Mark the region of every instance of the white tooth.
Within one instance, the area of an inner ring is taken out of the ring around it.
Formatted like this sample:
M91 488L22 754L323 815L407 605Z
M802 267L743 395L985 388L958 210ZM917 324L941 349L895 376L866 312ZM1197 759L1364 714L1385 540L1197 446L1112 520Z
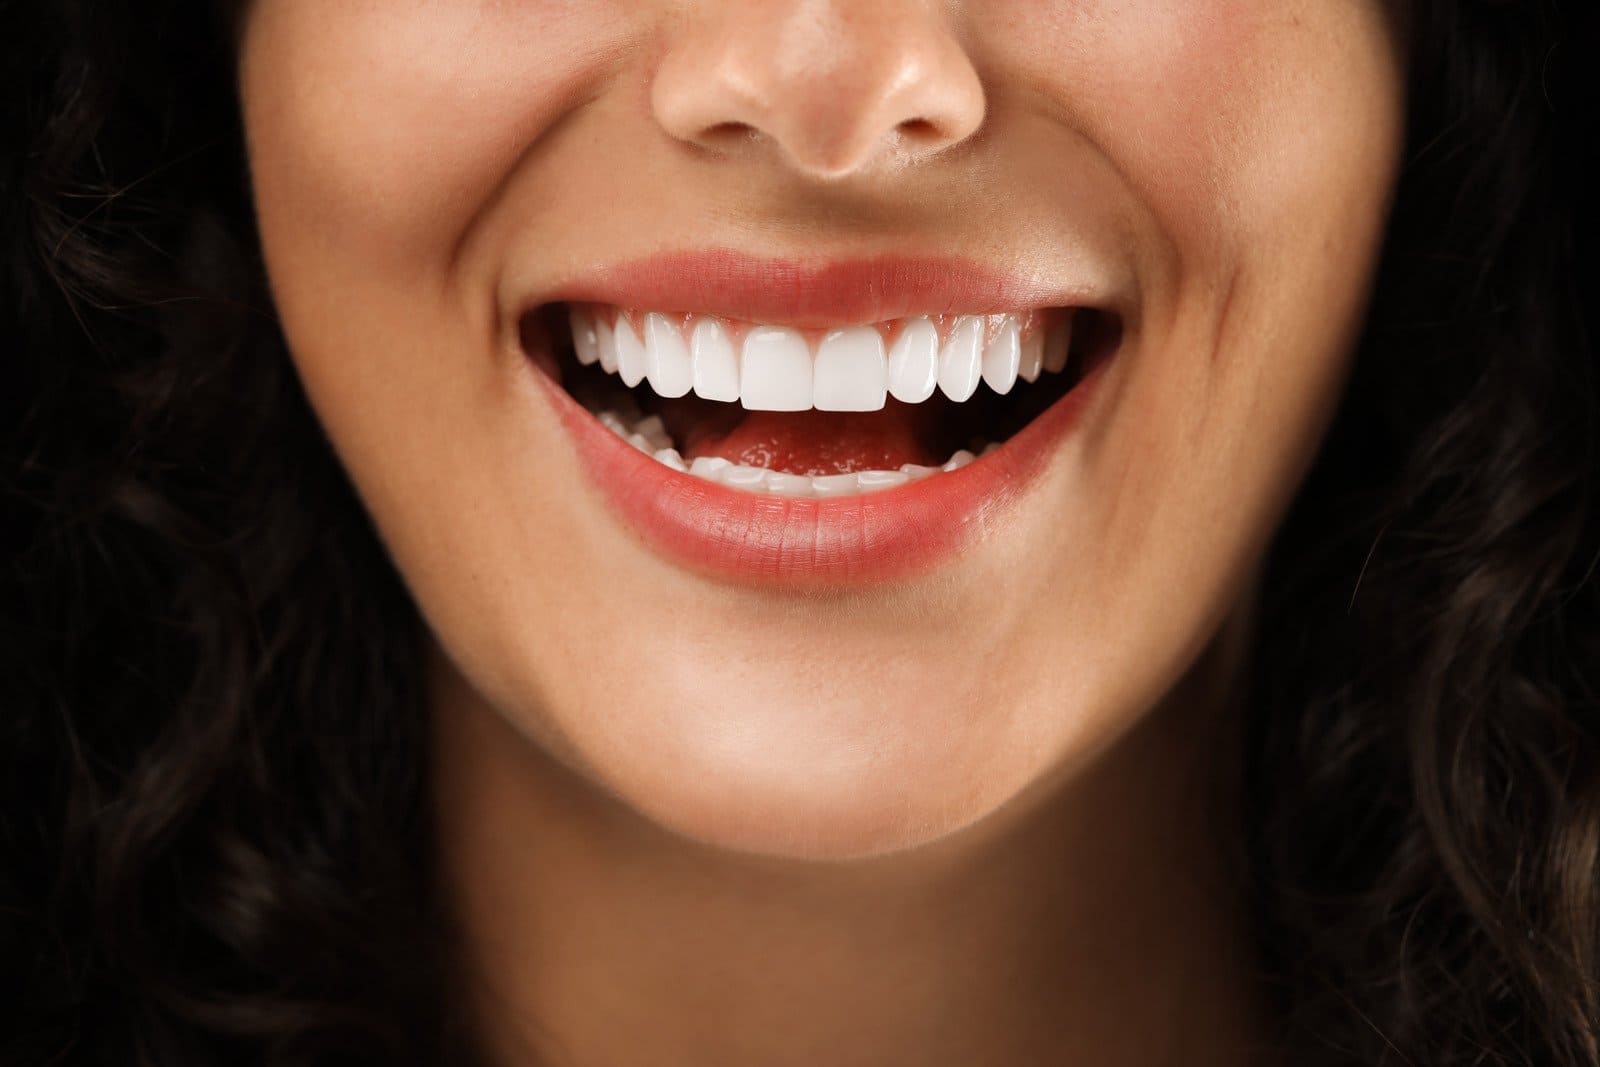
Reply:
M656 460L681 472L686 472L688 469L681 456L675 448L668 447L656 451L653 455Z
M1019 324L1015 316L1004 315L994 336L985 347L982 363L982 375L984 380L995 393L1003 395L1011 390L1019 373L1021 353Z
M699 477L714 481L720 481L720 473L733 466L731 462L723 457L713 456L702 456L694 458L689 467L689 473Z
M825 476L815 476L811 479L814 496L821 498L855 495L859 490L857 475L853 473Z
M902 485L910 480L908 475L900 471L892 471L871 470L856 473L861 492L870 492Z
M901 466L899 471L908 475L911 480L916 480L926 477L939 471L939 468L907 463Z
M810 497L812 493L812 482L809 477L783 472L768 470L765 475L764 486L767 492L788 497Z
M906 403L921 403L931 396L936 386L938 369L938 337L936 328L926 316L907 320L890 350L888 361L888 389L895 398Z
M749 331L744 342L740 371L740 401L747 410L802 411L812 408L813 373L812 360L807 344L796 329L778 326L756 326Z
M638 385L643 379L647 370L645 349L642 341L625 316L619 315L615 328L617 354L618 372L624 384L630 387Z
M991 442L983 447L978 456L985 456L1002 446L1000 442Z
M626 440L638 450L647 454L653 455L655 448L643 435L637 432L633 432L627 436Z
M1071 324L1069 318L1063 317L1052 326L1046 338L1043 355L1043 368L1046 372L1059 373L1065 369L1068 361L1071 333Z
M634 431L645 437L651 444L653 449L659 449L671 447L673 443L660 416L652 415L641 420L633 427Z
M612 325L602 318L596 320L596 338L599 361L605 372L615 374L618 369L618 356L615 335Z
M695 320L690 341L693 391L704 399L728 402L739 400L739 372L737 355L727 334L716 320L702 317Z
M596 414L597 420L607 428L623 436L627 435L628 431L617 414L607 409Z
M940 389L954 402L964 402L972 396L980 379L983 330L983 319L978 316L960 316L940 354L938 381Z
M972 452L965 450L959 450L945 463L942 469L947 472L960 469L973 461L976 457Z
M689 392L691 385L691 365L689 349L678 326L663 314L653 312L646 315L644 327L647 377L653 390L662 397L671 398L681 397Z
M888 377L887 362L881 333L872 326L854 326L830 331L820 343L814 365L813 405L819 410L850 412L876 411L885 407Z
M574 343L575 353L581 365L591 365L598 361L599 357L598 339L593 320L587 313L574 306L569 309L569 323Z
M1029 383L1037 381L1042 370L1045 335L1045 330L1042 324L1036 324L1035 328L1029 336L1021 341L1020 357L1018 375Z
M721 481L731 487L759 492L764 486L765 478L768 472L762 468L739 465L728 468L721 472Z

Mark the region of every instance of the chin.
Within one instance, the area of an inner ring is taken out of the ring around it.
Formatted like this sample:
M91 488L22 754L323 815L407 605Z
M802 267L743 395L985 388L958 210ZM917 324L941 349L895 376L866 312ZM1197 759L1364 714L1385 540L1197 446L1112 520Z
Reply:
M678 676L662 670L647 702L605 694L580 698L565 707L610 707L609 715L561 715L562 759L584 779L669 833L730 852L809 861L855 860L931 846L988 817L1039 777L1039 749L1020 743L1017 719L993 713L973 686L954 684L945 676L930 677L920 686L904 676L866 682L846 671L832 684L818 684L803 661L788 671L779 663L756 673L706 657Z
M1031 769L1023 767L987 774L974 786L966 764L953 760L938 745L880 755L860 748L832 747L818 739L809 746L798 746L783 732L720 731L698 744L686 744L671 752L615 758L608 767L610 784L627 804L667 831L717 849L772 858L816 862L861 860L931 846L982 820L1004 804L1027 779ZM792 709L801 716L812 709Z

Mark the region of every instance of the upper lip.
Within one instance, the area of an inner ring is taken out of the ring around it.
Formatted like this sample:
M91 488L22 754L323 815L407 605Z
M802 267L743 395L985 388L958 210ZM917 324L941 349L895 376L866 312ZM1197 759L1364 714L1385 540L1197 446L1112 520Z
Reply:
M873 323L922 314L987 314L1047 307L1107 306L1111 299L1099 279L1046 280L956 256L887 254L863 258L765 258L726 248L669 250L633 260L602 265L560 284L543 297L545 301L591 302L643 310L710 314L736 320L807 327Z

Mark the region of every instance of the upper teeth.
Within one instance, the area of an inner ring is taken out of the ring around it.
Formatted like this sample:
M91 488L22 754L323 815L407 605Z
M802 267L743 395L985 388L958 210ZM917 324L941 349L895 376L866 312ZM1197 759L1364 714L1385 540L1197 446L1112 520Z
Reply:
M1019 377L1032 383L1043 372L1061 372L1066 366L1071 333L1070 312L1046 318L1037 312L953 316L939 322L924 315L885 324L847 326L821 332L814 347L801 330L789 326L735 323L713 316L672 315L573 305L569 314L576 356L584 365L597 363L631 387L644 380L662 397L680 397L691 391L705 399L739 403L749 410L873 411L884 408L888 395L908 404L926 401L937 388L956 403L970 399L982 379L995 393L1008 393Z

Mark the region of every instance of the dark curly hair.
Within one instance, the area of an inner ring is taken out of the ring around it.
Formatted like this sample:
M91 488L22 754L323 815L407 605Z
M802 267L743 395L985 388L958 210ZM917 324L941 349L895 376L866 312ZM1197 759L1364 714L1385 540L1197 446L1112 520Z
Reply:
M433 889L418 616L307 405L274 320L256 240L234 83L230 6L191 0L0 0L0 355L0 680L0 1064L461 1063L469 1051L450 1009L447 922ZM1248 842L1263 968L1278 995L1285 1057L1297 1064L1600 1064L1600 411L1594 341L1585 331L1598 182L1581 109L1585 27L1551 0L1414 0L1410 12L1409 146L1370 318L1339 416L1268 557L1249 746Z

